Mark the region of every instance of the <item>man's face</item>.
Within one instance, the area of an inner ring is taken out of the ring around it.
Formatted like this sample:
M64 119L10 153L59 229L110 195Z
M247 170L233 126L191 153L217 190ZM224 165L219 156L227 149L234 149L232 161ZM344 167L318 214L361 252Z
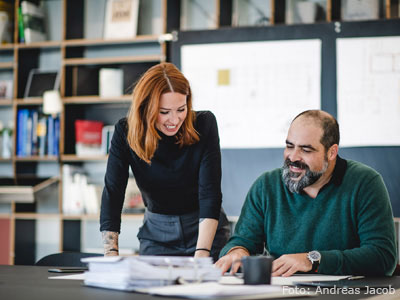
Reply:
M312 119L305 117L300 117L294 121L290 127L286 142L286 147L284 151L283 180L290 191L298 194L305 188L317 182L326 171L328 167L327 153L324 147L320 142L323 132L322 128L316 124Z

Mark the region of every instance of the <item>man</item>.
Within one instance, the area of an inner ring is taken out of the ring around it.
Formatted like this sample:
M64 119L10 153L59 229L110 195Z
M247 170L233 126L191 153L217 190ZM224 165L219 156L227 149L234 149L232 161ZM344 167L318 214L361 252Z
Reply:
M392 211L387 190L381 177L376 171L358 162L343 159L338 156L339 128L337 121L328 113L316 109L300 113L292 122L288 133L284 155L284 167L262 174L252 186L247 196L233 236L222 250L216 264L224 273L231 267L232 262L244 256L263 252L264 244L267 251L275 258L272 268L272 276L289 276L297 272L315 272L325 274L392 275L397 261L394 227ZM235 273L240 266L236 263L230 272Z

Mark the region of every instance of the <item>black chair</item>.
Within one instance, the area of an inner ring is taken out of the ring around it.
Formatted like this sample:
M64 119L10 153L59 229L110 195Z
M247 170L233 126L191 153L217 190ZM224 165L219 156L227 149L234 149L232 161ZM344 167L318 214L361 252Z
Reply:
M96 256L103 256L103 254L95 253L72 252L63 252L59 253L51 254L42 258L34 264L37 266L46 266L69 267L86 267L87 264L81 262L81 258L91 257Z

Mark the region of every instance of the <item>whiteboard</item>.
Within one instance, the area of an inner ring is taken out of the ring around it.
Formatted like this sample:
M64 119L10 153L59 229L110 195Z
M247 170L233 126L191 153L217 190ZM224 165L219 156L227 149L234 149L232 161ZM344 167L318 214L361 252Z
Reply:
M193 97L193 106L195 110L211 110L216 116L219 128L221 148L269 148L284 147L288 129L291 121L296 115L307 109L321 109L321 39L305 39L299 40L248 42L218 43L185 45L181 47L181 68L191 85Z
M338 119L341 129L341 145L350 147L357 146L400 146L400 37L374 37L372 38L342 38L337 40L337 93Z

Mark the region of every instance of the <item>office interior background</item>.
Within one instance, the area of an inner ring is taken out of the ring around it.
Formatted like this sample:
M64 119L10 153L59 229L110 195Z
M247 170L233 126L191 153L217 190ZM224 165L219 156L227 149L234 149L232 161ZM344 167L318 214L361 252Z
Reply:
M102 243L99 228L99 207L109 144L115 122L126 115L130 105L133 84L146 69L162 61L174 62L183 72L192 84L195 109L208 109L216 113L221 139L223 175L222 181L223 205L234 227L247 191L254 180L265 171L281 166L285 135L290 121L297 113L309 108L322 108L337 117L342 130L341 156L366 163L381 173L388 188L395 216L400 218L400 169L397 162L400 152L400 8L398 0L79 0L11 1L3 0L0 4L0 228L0 264L32 264L45 255L65 251L102 252ZM123 211L120 245L122 254L131 254L138 249L137 233L143 217L143 204L133 177L129 181ZM23 20L32 15L42 26L38 29ZM85 132L96 133L98 138L92 141L85 139ZM398 237L400 223L395 219Z

